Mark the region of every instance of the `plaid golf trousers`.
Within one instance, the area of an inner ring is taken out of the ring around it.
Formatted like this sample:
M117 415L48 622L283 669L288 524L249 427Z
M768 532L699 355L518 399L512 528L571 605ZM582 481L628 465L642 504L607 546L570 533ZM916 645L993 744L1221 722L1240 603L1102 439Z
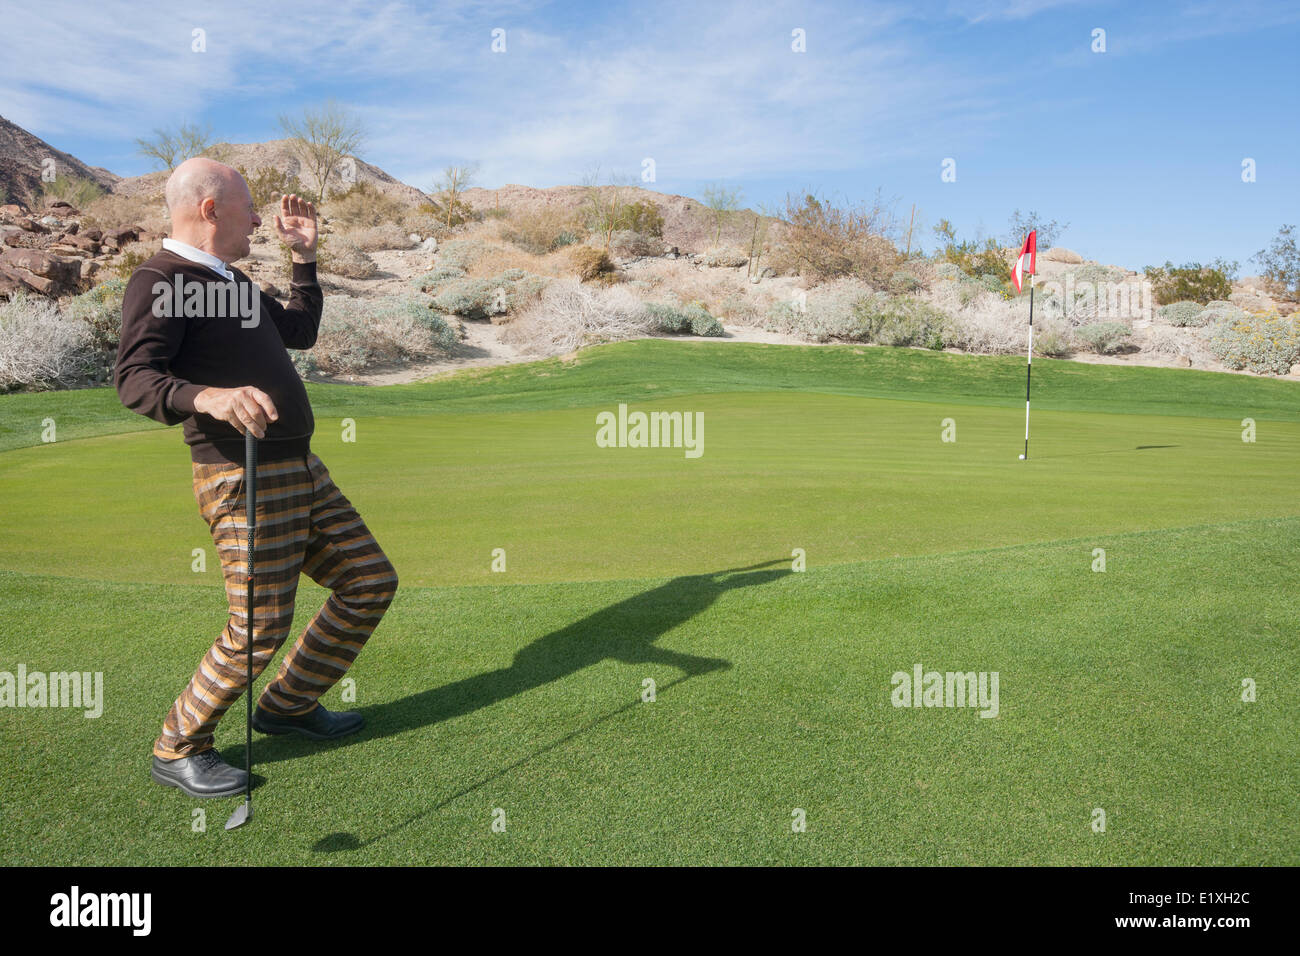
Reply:
M320 697L344 675L392 601L398 584L395 570L355 509L334 483L321 460L312 452L305 456L258 464L256 555L254 579L253 674L260 674L287 637L293 618L299 574L306 574L332 593L285 656L276 677L262 691L257 705L275 715L296 715L312 711ZM192 464L194 493L203 519L207 521L221 562L230 614L226 626L202 660L191 681L167 715L153 751L161 759L175 759L211 749L217 723L245 689L247 678L246 546L247 532L242 464Z

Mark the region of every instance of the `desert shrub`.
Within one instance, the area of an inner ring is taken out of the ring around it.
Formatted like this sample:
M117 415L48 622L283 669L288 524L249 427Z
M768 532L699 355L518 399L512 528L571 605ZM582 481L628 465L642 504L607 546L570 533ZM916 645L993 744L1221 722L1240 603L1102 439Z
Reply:
M950 321L948 316L938 309L923 301L911 297L891 298L874 296L861 301L854 309L855 326L849 338L891 346L921 346L934 349L944 349Z
M488 246L482 240L472 239L458 239L449 241L439 246L437 263L441 266L456 266L468 271L479 258L488 250Z
M1283 225L1267 249L1261 250L1252 258L1260 263L1267 288L1271 293L1294 300L1300 297L1300 247L1297 243L1294 225Z
M936 280L949 281L960 280L964 275L960 267L954 263L943 261L937 263L933 266L933 270Z
M502 339L533 354L558 355L589 345L641 337L652 334L651 320L642 301L629 289L619 286L610 287L585 285L575 278L562 278L550 282L539 299L503 328Z
M306 188L295 175L272 166L261 166L251 173L242 165L237 168L248 186L256 209L261 209L272 204L278 204L282 195L295 194L301 196L308 196Z
M365 253L388 250L409 249L416 245L410 239L407 232L397 223L387 222L378 225L357 229L346 234L344 237Z
M794 272L818 281L840 277L853 276L869 282L874 286L882 286L903 258L888 236L893 230L888 213L878 198L874 203L840 208L810 194L799 200L787 196L783 218L784 227L769 260L778 273Z
M1195 335L1195 333L1178 333L1174 328L1155 326L1150 329L1148 336L1147 348L1156 354L1177 356L1187 353L1189 344L1187 339L1187 335Z
M1249 312L1232 303L1224 301L1216 301L1208 304L1198 316L1196 324L1200 326L1215 325L1219 323L1239 320L1249 317Z
M1072 351L1070 330L1068 325L1058 320L1048 319L1040 324L1035 322L1034 348L1040 354L1053 357L1057 357L1068 354Z
M428 294L436 294L442 285L453 280L463 278L466 274L465 268L452 264L440 264L433 269L411 280L412 287Z
M613 275L615 270L614 264L605 250L585 245L574 245L569 252L569 259L579 280L585 282L602 279Z
M1274 312L1260 315L1251 315L1219 322L1212 329L1208 343L1209 348L1229 369L1247 368L1258 373L1288 374L1292 365L1300 361L1300 312L1284 318Z
M801 337L811 341L824 342L838 339L862 341L861 324L856 311L865 302L883 303L887 297L880 293L874 293L868 284L858 279L844 277L806 291L794 290L790 299L773 301L758 321L759 325L767 330Z
M642 256L659 256L663 254L665 247L662 240L650 235L629 230L617 230L610 236L610 251L613 255L623 258L628 258Z
M151 253L144 250L142 243L135 243L125 248L117 259L113 261L109 271L116 277L125 280L129 280L134 271L151 257Z
M1157 310L1157 317L1173 326L1178 327L1200 326L1205 324L1202 315L1204 307L1201 303L1189 301L1180 301L1160 306Z
M323 257L318 253L318 271L353 279L361 279L373 277L378 271L378 267L370 256L349 239L341 238L330 238L328 255Z
M619 215L619 220L625 230L654 238L662 238L664 219L655 204L645 200L623 205Z
M42 182L42 199L47 205L52 201L63 200L80 211L99 198L106 194L106 190L91 179L68 175L59 175L51 182Z
M323 211L331 221L343 225L355 227L377 226L383 223L400 223L408 209L407 204L384 193L371 183L358 180L347 191L330 196L324 204Z
M412 208L407 208L398 222L406 233L415 233L424 238L434 237L441 240L449 231L444 221L437 218L437 209L430 204L424 203Z
M735 248L721 247L711 247L704 252L702 258L705 265L711 268L732 268L749 265L749 260L748 254L741 250Z
M511 269L491 278L465 278L453 279L441 284L433 299L433 306L440 311L458 315L470 319L482 319L513 312L539 298L547 282L544 277L533 275L519 269Z
M1098 284L1109 282L1118 282L1125 278L1127 274L1126 269L1098 264L1086 264L1073 269L1072 272L1075 282L1087 282Z
M1009 296L1011 292L1011 270L1004 253L993 238L987 239L982 245L972 240L957 241L955 229L949 220L943 219L933 228L940 240L941 246L936 258L958 268L961 274L977 281L988 290Z
M702 303L694 302L681 307L668 303L649 303L645 307L652 331L668 333L690 333L695 335L715 337L723 335L723 328L716 318L710 314Z
M1231 281L1237 269L1237 263L1220 260L1204 266L1199 263L1190 263L1178 267L1167 261L1163 267L1149 266L1144 269L1144 274L1152 285L1152 291L1157 303L1163 304L1189 300L1205 304L1217 299L1226 300L1232 292Z
M743 294L734 293L726 296L715 310L720 318L741 324L748 324L758 321L762 315L763 309L759 302L752 298Z
M1075 337L1097 354L1107 354L1119 350L1131 335L1130 327L1121 322L1101 322L1079 326L1075 331Z
M537 255L543 255L581 241L585 234L580 218L575 212L554 207L542 207L537 210L520 214L511 218L509 225L502 229L501 235L504 240L527 252Z
M122 316L122 302L127 282L125 278L113 278L67 300L62 307L63 314L71 319L83 321L91 328L93 335L92 347L102 355L115 352L120 340Z
M146 196L126 196L110 193L95 200L83 209L82 224L83 231L94 227L106 232L126 227L140 225L157 232L169 232L164 199L161 194Z
M358 372L372 366L406 360L427 358L448 353L457 342L457 334L442 317L430 311L424 303L407 297L391 296L374 299L358 299L346 296L329 296L325 298L321 324L316 343L310 352L292 352L295 364L302 373L317 371L332 375Z
M889 278L888 288L891 293L897 295L907 295L917 291L922 287L919 279L911 273L902 270L896 272Z
M49 300L20 293L8 301L0 301L0 390L29 389L45 389L76 384L96 370L95 333L85 321L62 314Z

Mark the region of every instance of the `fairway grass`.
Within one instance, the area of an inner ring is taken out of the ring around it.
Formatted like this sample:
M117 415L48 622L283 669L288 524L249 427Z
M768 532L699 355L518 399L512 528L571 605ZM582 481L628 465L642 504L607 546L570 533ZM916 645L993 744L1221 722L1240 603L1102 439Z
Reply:
M167 709L225 619L220 572L192 496L180 430L155 428L120 408L110 391L0 396L0 670L103 672L105 712L0 708L0 864L740 863L1071 864L1300 864L1300 646L1293 612L1300 561L1300 385L1186 371L1047 363L1028 462L1018 461L1024 425L1010 361L903 350L629 342L556 360L383 389L313 386L318 452L392 558L402 582L392 607L353 669L355 704L330 691L326 706L362 710L368 727L355 738L327 744L255 735L256 819L235 834L219 828L235 801L194 801L148 780L149 749ZM597 448L595 414L618 406L704 413L704 450ZM999 716L986 720L976 708L894 708L891 674L924 670L999 673ZM243 764L242 701L217 732L225 758ZM301 631L326 593L304 578L294 627ZM42 418L56 420L60 441L40 443ZM1256 420L1256 441L1241 441L1246 417ZM504 549L505 572L492 572L493 549ZM791 831L795 810L806 812L806 832ZM947 418L958 440L940 441Z

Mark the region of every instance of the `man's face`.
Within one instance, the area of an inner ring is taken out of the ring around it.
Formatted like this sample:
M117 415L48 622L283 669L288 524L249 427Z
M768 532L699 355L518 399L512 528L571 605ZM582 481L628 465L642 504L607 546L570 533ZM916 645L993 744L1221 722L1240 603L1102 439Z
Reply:
M243 178L236 176L221 200L217 200L217 214L216 231L213 242L217 255L225 262L232 263L246 257L251 251L251 235L262 223L257 213L247 185Z

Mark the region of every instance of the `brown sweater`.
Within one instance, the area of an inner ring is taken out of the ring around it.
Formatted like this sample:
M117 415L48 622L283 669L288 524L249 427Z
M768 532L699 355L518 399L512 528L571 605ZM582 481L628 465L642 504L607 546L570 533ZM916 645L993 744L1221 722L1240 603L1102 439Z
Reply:
M259 459L269 462L308 454L314 421L306 390L285 348L308 349L316 342L324 298L316 277L316 263L294 263L288 308L260 290L244 273L230 265L236 283L228 283L208 268L163 249L142 265L131 276L124 295L122 328L114 381L121 401L128 409L170 425L184 421L184 440L191 448L192 461L203 463L244 462L244 438L234 426L195 411L194 397L207 386L227 388L251 385L268 393L280 417L269 425L259 447Z

